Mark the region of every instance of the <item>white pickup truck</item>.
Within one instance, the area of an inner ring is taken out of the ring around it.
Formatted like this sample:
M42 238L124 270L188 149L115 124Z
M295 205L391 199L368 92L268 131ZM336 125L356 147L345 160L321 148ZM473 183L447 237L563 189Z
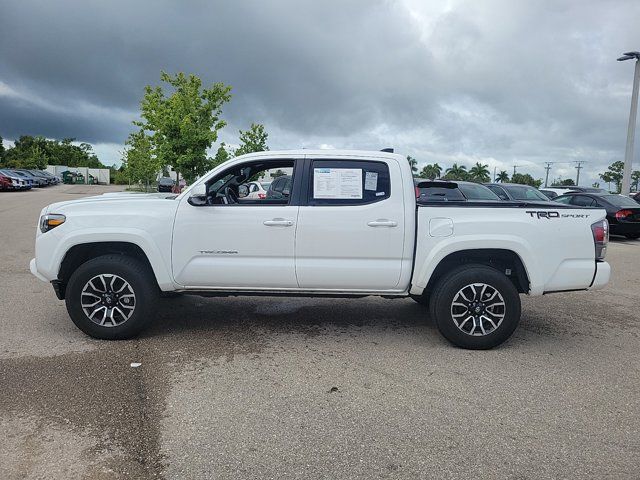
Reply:
M499 345L512 335L520 319L520 294L539 295L554 292L602 288L609 281L610 267L604 260L608 238L608 226L603 209L570 207L552 202L533 203L462 199L449 201L434 195L417 199L411 169L403 156L385 152L293 150L255 153L235 158L210 171L181 194L109 194L52 204L42 210L36 234L36 255L29 268L41 280L51 282L59 299L65 299L70 318L85 334L104 339L123 339L139 333L153 319L158 297L169 292L209 295L285 295L359 297L370 295L412 298L430 308L430 316L447 340L464 348L485 349ZM258 198L248 196L246 184L258 181L269 189Z

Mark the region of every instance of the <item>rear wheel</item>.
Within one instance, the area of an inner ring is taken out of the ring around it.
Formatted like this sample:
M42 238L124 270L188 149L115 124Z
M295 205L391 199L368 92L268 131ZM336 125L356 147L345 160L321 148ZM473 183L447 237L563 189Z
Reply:
M71 318L77 327L90 336L101 339L125 339L133 337L143 330L154 313L160 295L154 278L146 265L134 258L121 255L106 255L84 262L72 275L66 288L66 307Z
M469 265L460 267L447 274L439 280L431 296L430 310L431 316L443 336L457 346L469 349L489 349L499 345L508 339L516 329L520 319L521 307L518 291L509 279L498 270L482 265Z

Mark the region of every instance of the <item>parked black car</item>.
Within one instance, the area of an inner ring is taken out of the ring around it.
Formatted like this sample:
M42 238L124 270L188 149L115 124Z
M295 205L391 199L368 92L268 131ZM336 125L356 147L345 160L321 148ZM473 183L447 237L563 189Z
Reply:
M157 188L158 192L172 192L172 190L175 184L175 182L172 178L168 177L163 177L159 179Z
M505 183L492 183L490 184L484 184L502 200L535 201L550 201L549 197L533 187L528 185Z
M266 199L281 199L288 198L291 192L292 180L292 175L284 175L279 177L278 177L270 184L266 194Z
M553 201L576 206L597 207L605 208L606 212L611 234L622 235L632 239L640 238L640 206L637 202L630 198L619 194L584 193L580 192L571 192L558 197Z
M640 192L635 192L637 193L633 193L629 196L633 199L638 203L640 204Z
M437 180L428 180L416 178L414 182L416 190L416 197L418 201L425 202L454 201L501 201L498 196L485 186L474 182Z

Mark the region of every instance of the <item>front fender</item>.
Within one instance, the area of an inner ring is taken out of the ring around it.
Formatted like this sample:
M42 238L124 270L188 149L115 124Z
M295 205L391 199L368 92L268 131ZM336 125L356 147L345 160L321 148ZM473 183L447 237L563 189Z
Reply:
M89 243L114 242L124 242L136 245L145 253L161 290L166 291L173 290L179 286L173 282L171 275L171 268L168 263L170 256L171 240L170 235L158 242L145 230L129 227L106 227L86 228L64 232L64 228L60 227L38 236L36 242L36 263L35 267L38 273L49 281L56 280L65 255L73 246ZM162 254L163 250L166 254Z

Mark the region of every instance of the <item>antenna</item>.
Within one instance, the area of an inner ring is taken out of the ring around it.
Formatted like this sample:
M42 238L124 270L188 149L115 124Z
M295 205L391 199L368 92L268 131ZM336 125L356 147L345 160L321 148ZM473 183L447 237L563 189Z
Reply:
M381 152L390 153L394 153L394 148L384 148L380 150Z

